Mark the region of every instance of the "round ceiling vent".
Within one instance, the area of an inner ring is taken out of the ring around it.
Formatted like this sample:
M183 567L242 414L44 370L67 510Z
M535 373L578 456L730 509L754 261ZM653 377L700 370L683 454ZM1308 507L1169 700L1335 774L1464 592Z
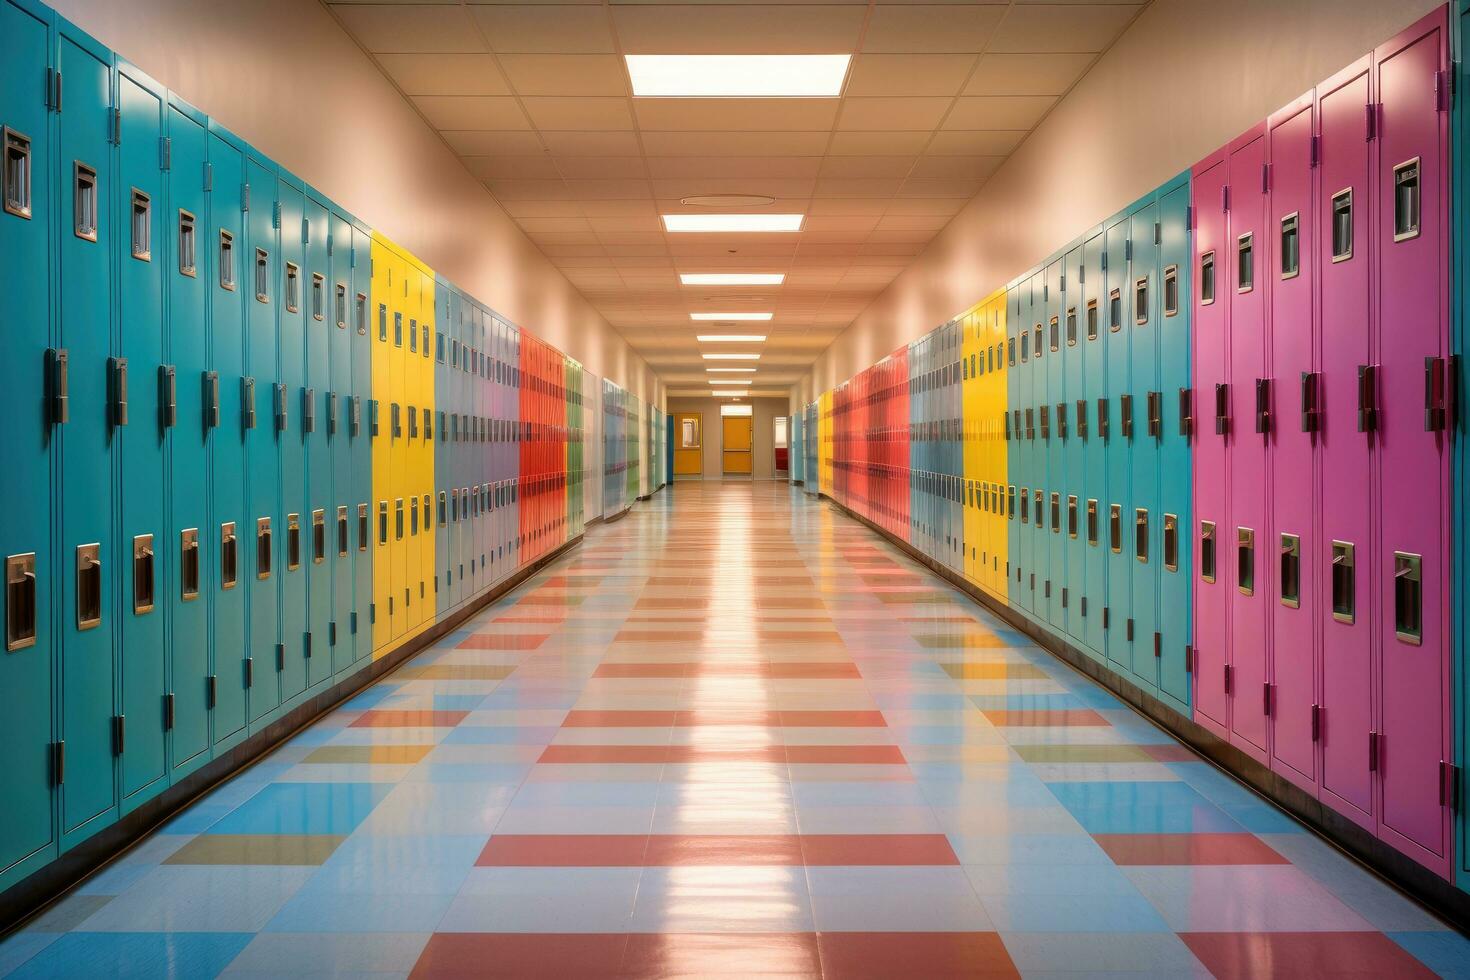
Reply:
M739 207L764 207L775 203L775 198L761 195L723 194L684 197L679 201L682 205L694 207L734 208Z

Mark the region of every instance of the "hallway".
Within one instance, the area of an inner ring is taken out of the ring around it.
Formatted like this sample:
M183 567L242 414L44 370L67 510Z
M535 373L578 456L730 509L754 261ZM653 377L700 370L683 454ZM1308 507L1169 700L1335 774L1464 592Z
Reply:
M1107 692L1034 646L859 524L783 483L699 483L669 487L616 523L591 529L581 547L186 811L0 945L0 974L11 976L637 976L778 974L840 978L1066 974L1426 976L1470 969L1470 943L1143 719Z

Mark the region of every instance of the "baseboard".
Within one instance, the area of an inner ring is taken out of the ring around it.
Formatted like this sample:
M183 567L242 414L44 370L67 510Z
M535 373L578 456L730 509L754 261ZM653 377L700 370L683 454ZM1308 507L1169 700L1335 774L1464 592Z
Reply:
M79 883L87 879L206 794L267 755L287 739L388 674L512 590L549 563L561 557L584 539L579 534L460 608L449 612L442 622L398 645L351 675L306 700L123 817L0 894L0 937L24 924Z
M1470 895L1393 848L1276 773L1119 674L1109 670L1091 656L957 574L822 492L816 495L901 549L905 554L945 580L1013 628L1027 636L1049 654L1110 690L1145 718L1189 746L1205 760L1249 786L1252 790L1312 829L1320 837L1463 931L1470 931Z
M611 515L604 515L602 519L604 524L610 524L622 519L630 512L631 506L624 508L616 513Z

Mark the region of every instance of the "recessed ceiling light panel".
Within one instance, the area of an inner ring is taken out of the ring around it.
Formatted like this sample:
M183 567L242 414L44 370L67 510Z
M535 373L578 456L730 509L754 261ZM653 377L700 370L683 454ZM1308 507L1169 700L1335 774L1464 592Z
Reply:
M731 385L741 385L748 386L753 384L753 379L711 379L707 382L712 386Z
M634 96L669 98L834 98L840 95L851 57L847 54L805 55L625 55Z
M702 358L706 360L759 360L761 355L757 353L702 353Z
M720 285L724 286L757 285L781 285L784 280L784 273L687 273L679 275L683 285Z
M732 368L728 367L714 368L705 368L708 373L753 373L757 370L754 368Z
M719 214L710 213L706 214L663 214L662 219L667 232L674 233L787 233L800 231L804 215L787 213L779 214L735 213Z
M689 314L692 321L768 321L772 319L774 313L768 312L703 312Z
M697 341L711 343L736 342L763 342L767 339L765 335L741 334L711 334L707 335L697 335Z

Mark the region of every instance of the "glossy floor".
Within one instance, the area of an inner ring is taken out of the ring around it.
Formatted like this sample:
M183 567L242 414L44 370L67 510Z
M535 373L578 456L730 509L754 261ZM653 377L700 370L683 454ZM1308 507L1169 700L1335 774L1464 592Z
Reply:
M594 528L579 549L199 803L0 946L0 971L20 976L371 975L549 977L785 974L839 978L1078 974L1417 976L1470 970L1469 943L1085 679L1027 642L853 521L781 484L689 483L661 493L612 526Z

